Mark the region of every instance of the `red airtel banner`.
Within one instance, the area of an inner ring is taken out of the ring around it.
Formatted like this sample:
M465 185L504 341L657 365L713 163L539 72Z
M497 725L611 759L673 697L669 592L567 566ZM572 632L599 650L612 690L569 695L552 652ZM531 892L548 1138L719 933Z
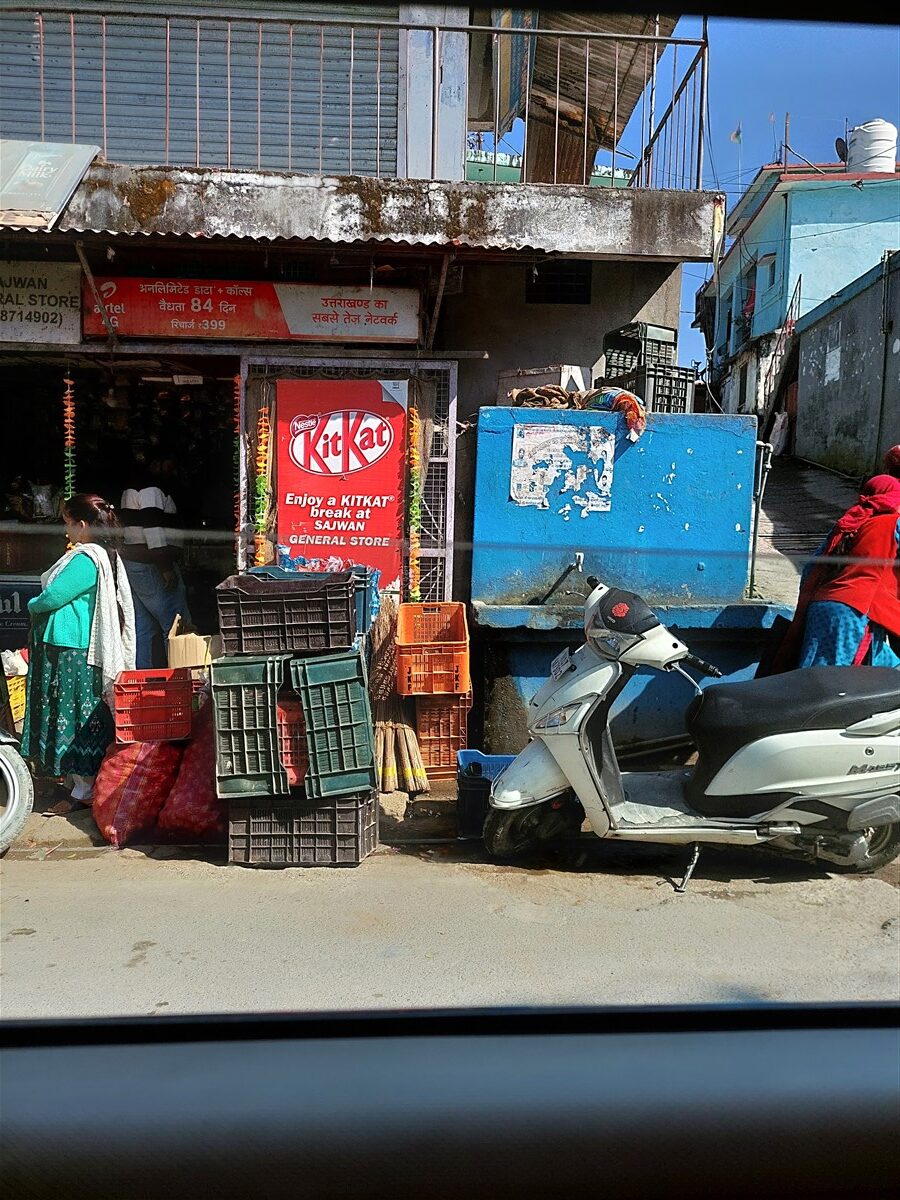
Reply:
M403 381L344 380L340 381L278 381L276 385L277 457L277 540L294 557L310 559L336 558L380 570L380 587L398 587L401 575L405 472L407 383Z
M120 337L203 339L253 339L391 343L416 343L419 333L419 292L409 288L360 287L221 280L97 276L95 281L113 327ZM107 332L100 309L85 281L83 301L83 328L85 337L105 337Z

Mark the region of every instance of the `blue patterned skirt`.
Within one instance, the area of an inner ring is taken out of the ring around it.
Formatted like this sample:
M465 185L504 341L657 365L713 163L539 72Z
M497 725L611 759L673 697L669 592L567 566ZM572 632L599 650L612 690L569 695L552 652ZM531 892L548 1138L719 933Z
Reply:
M816 666L852 666L867 634L871 632L871 644L861 665L900 668L900 658L892 649L886 631L847 605L834 601L813 601L807 611L802 645L797 666L801 668Z

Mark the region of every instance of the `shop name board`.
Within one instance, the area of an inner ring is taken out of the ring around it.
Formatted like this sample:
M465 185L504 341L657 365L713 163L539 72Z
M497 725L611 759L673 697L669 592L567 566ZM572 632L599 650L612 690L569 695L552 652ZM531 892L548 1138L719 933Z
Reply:
M0 341L75 344L81 341L81 270L78 265L62 263L0 261Z
M416 288L334 287L318 285L236 281L101 276L95 279L111 323L120 337L245 340L295 340L319 342L416 343L420 328L420 297ZM107 332L99 304L85 291L84 306L84 332L86 337L106 337Z
M0 576L0 649L19 649L27 645L30 622L28 602L41 592L41 578L14 576Z

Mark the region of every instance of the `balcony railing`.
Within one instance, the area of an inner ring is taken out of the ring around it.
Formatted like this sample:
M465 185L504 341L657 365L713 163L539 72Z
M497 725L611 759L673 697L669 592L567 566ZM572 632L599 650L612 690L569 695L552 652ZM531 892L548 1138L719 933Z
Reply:
M600 166L614 179L626 168L633 187L699 189L702 181L707 64L707 40L604 32L309 18L231 17L184 10L170 16L121 10L37 9L10 7L0 12L0 133L6 138L98 144L109 162L271 170L400 178L465 179L466 144L477 143L480 161L492 163L489 179L510 182L503 161L515 155L521 182L589 184Z

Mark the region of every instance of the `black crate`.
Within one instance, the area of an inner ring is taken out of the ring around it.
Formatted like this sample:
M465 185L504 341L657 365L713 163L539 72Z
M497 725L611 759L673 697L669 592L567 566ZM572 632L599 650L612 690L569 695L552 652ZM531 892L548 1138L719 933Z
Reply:
M485 819L489 809L489 801L492 784L506 766L513 762L515 755L486 755L478 751L463 750L457 753L457 836L461 839L481 839Z
M639 322L622 327L607 334L604 338L605 378L616 381L618 386L624 386L619 377L627 374L644 365L659 364L675 365L677 331L662 327L649 326Z
M288 798L277 797L244 801L232 799L229 812L228 862L232 863L268 867L303 866L357 866L378 844L378 799L376 791L366 791L355 795L328 801L309 801L300 792Z
M287 580L247 574L229 577L216 587L220 629L224 655L252 654L305 653L347 649L352 646L356 632L355 580L351 571L338 573L299 575Z
M682 414L693 412L696 372L694 368L658 364L640 367L627 375L615 380L616 385L634 393L642 399L648 412Z

